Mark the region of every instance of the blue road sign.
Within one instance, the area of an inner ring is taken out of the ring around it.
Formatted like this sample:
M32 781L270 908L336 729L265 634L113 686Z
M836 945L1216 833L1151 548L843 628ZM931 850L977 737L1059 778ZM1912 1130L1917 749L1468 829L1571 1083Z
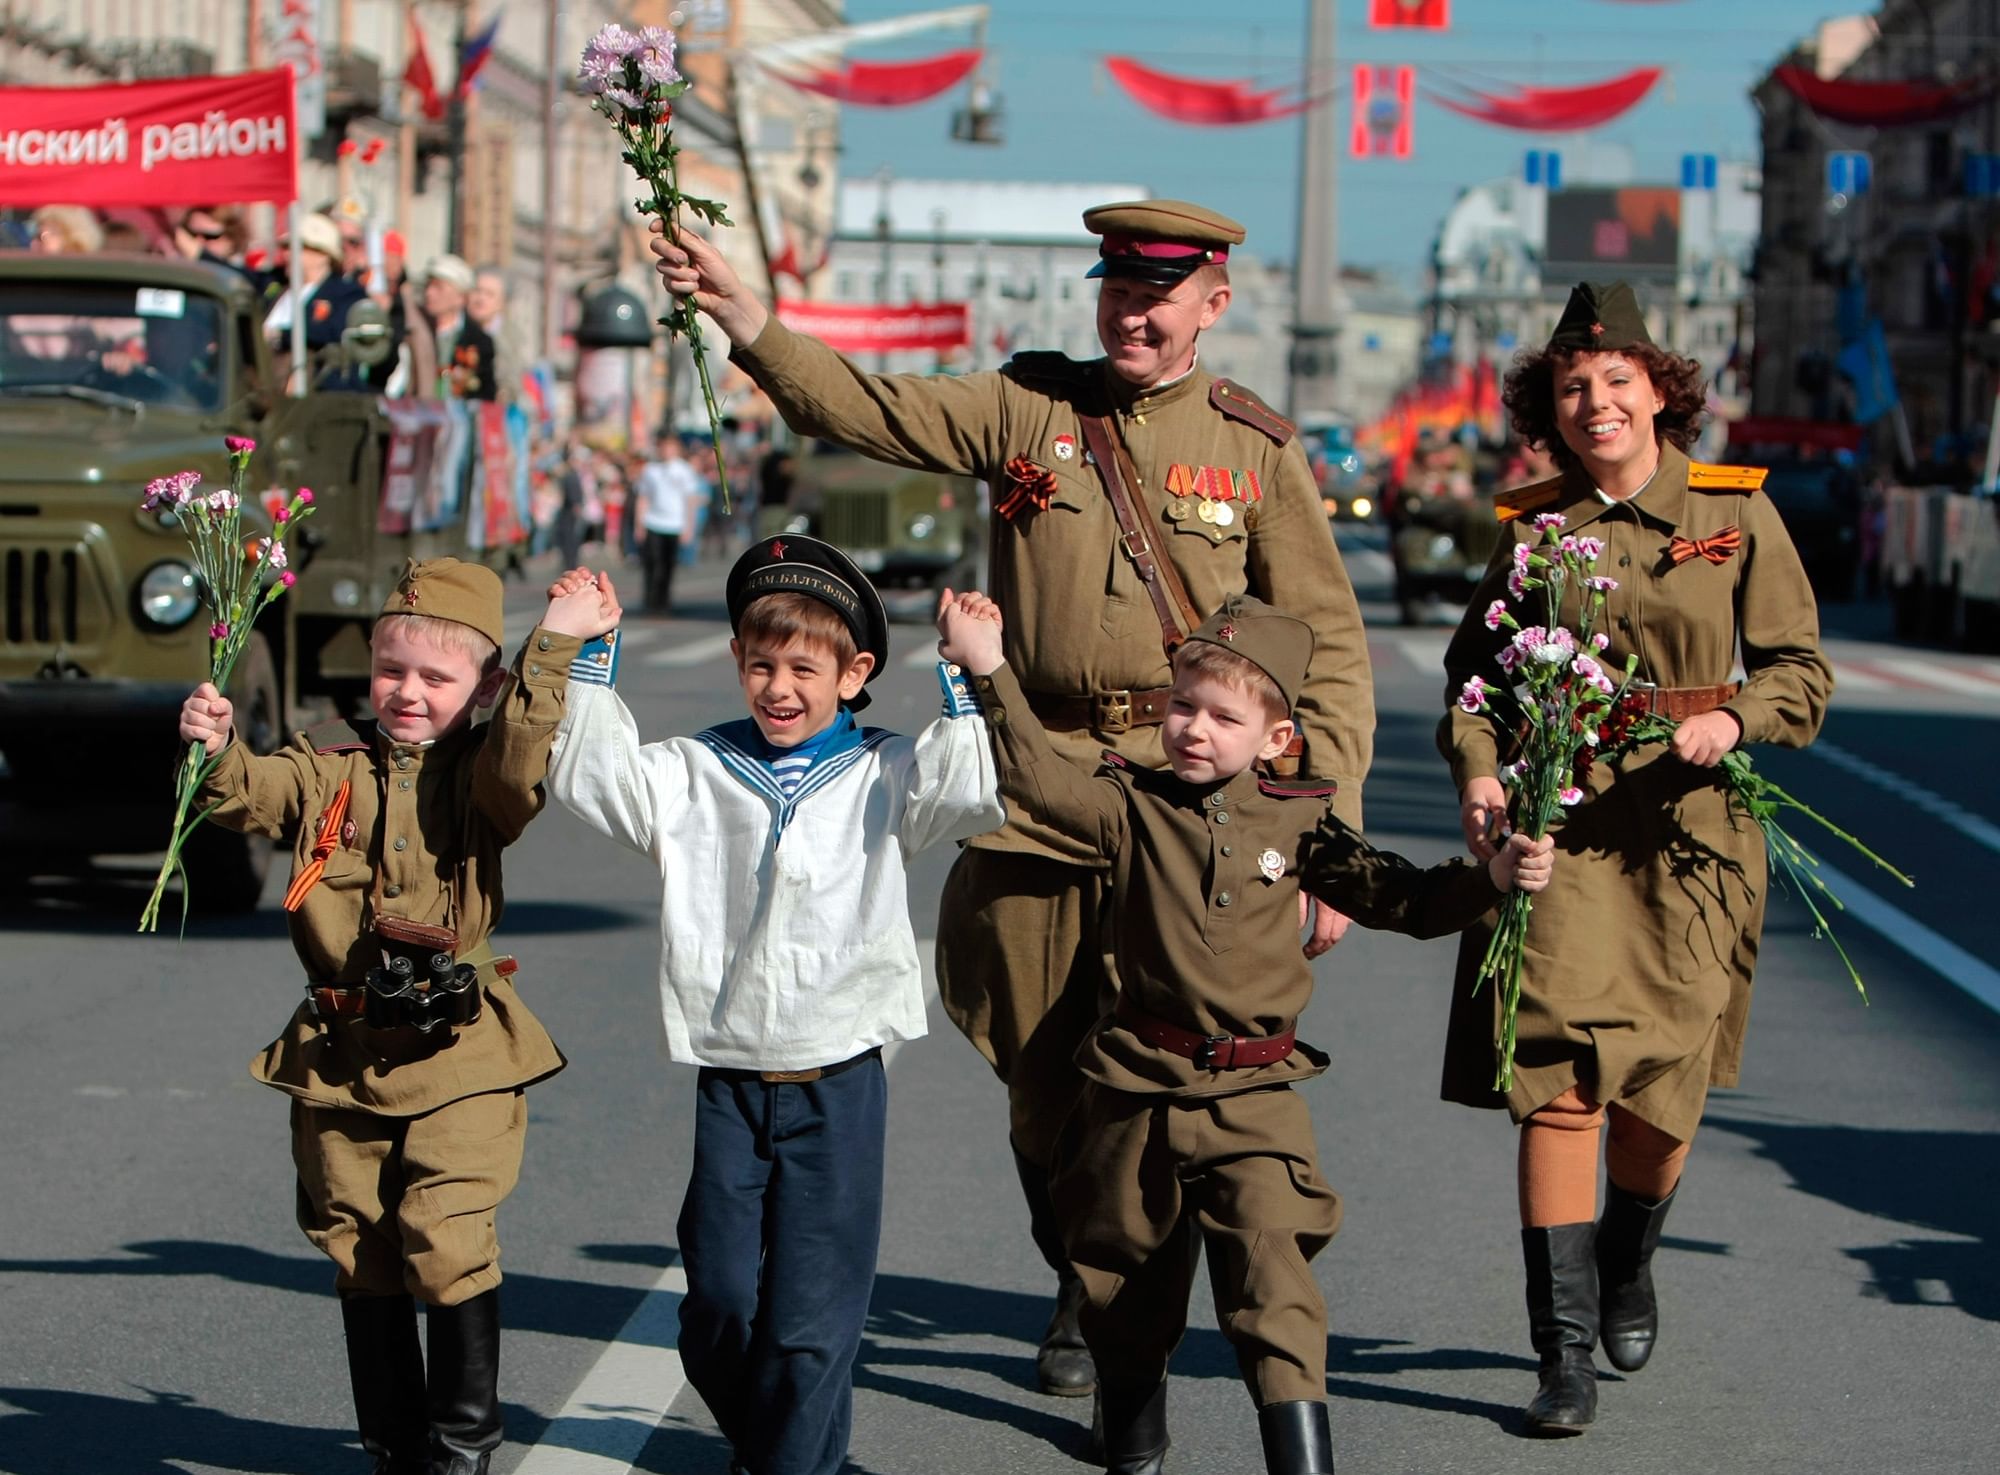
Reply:
M1524 158L1523 175L1524 182L1530 186L1544 186L1553 192L1561 188L1561 154L1557 150L1529 150Z
M1718 157L1713 154L1686 154L1681 157L1681 187L1684 191L1703 190L1713 191L1717 188L1718 174Z
M1856 197L1869 193L1872 182L1872 162L1869 154L1861 151L1833 151L1826 156L1826 177L1828 194Z

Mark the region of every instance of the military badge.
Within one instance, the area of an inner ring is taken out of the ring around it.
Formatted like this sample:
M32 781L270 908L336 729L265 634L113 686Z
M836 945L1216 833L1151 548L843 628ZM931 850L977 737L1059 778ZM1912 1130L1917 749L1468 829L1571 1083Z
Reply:
M1275 883L1284 876L1288 861L1277 849L1264 849L1257 859L1259 872L1265 881Z
M1075 440L1071 435L1062 434L1055 437L1053 444L1053 451L1056 458L1060 461L1069 461L1075 456Z

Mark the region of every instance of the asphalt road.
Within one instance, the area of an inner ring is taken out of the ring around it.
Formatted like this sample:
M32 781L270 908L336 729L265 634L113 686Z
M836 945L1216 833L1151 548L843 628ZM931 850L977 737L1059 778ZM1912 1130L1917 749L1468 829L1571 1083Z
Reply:
M1308 1089L1326 1174L1345 1197L1346 1224L1316 1266L1332 1309L1329 1393L1343 1472L1940 1472L1996 1469L1995 1367L2000 1365L2000 1017L1965 990L1999 989L1988 943L2000 817L2000 663L1887 647L1871 609L1827 610L1842 686L1820 750L1759 757L1781 781L1917 873L1914 893L1842 869L1880 903L1837 924L1874 1000L1864 1008L1795 901L1777 900L1767 930L1743 1089L1715 1094L1657 1265L1664 1307L1661 1349L1642 1376L1605 1378L1597 1428L1561 1445L1520 1438L1516 1412L1532 1390L1514 1213L1513 1136L1503 1120L1435 1100L1452 946L1356 932L1318 966L1319 993L1300 1029L1335 1061ZM132 934L145 886L137 873L35 879L0 900L0 1121L0 1470L12 1475L358 1471L330 1271L294 1230L284 1102L244 1071L290 1010L297 979L271 888L255 916L191 926L185 940ZM502 1475L723 1475L727 1454L673 1358L674 1220L687 1169L693 1073L660 1060L653 986L657 897L646 869L555 811L509 856L505 943L523 958L522 990L570 1057L570 1069L536 1090L524 1181L504 1211L507 1444L494 1466ZM858 1386L853 1468L876 1475L1078 1471L1089 1403L1039 1397L1027 1363L1046 1312L1047 1279L1027 1242L1005 1141L1003 1094L979 1060L934 1011L933 1035L894 1056L887 1230ZM1374 837L1427 861L1455 848L1454 798L1431 741L1445 628L1395 628L1377 539L1363 532L1349 554L1371 616L1381 723L1366 803ZM717 568L687 578L681 619L635 626L623 687L645 733L685 731L741 713L725 653ZM1172 1471L1218 1473L1259 1468L1254 1416L1202 1291L1174 1367ZM900 655L879 682L872 722L910 728L934 710L932 676ZM910 872L919 935L934 937L945 856L925 856ZM926 631L906 624L896 640L921 663ZM524 634L535 611L524 590L509 631Z

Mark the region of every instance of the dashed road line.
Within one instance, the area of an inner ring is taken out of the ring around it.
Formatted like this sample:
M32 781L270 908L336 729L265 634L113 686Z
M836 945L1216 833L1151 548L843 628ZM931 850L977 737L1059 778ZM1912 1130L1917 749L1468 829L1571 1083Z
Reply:
M2000 1013L2000 971L1866 888L1859 881L1822 862L1814 873L1842 900L1842 916L1849 916L1881 935L1888 942L1995 1013Z
M1969 811L1954 801L1834 743L1821 740L1811 745L1806 751L1887 792L1914 808L1926 813L1987 849L2000 854L2000 827Z

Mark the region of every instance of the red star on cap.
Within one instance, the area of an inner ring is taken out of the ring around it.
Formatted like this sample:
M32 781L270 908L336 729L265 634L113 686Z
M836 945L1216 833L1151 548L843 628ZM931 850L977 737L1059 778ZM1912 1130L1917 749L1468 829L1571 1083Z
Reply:
M413 607L418 603L419 597L416 589L413 585L403 593L403 601L405 605Z
M1237 632L1236 627L1231 623L1226 623L1218 628L1217 634L1219 638L1226 642L1233 642Z
M1600 322L1596 322L1591 325L1590 331L1593 336L1600 336L1606 331L1604 325Z
M775 539L770 546L771 557L781 560L785 558L786 552L784 542Z

